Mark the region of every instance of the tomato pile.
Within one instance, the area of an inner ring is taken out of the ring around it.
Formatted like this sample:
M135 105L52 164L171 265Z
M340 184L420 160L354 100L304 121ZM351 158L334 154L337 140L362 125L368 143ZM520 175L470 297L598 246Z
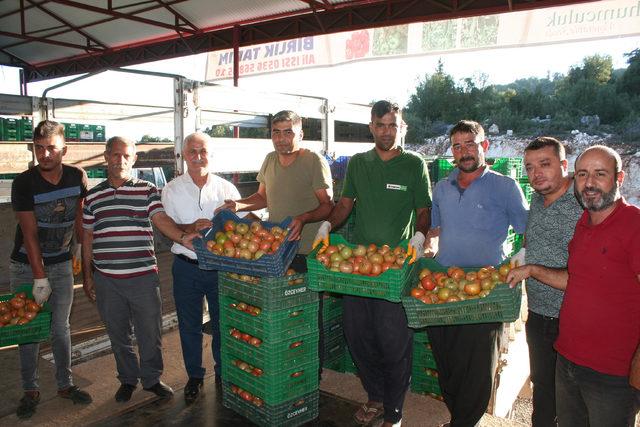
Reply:
M389 269L401 269L407 257L406 250L401 247L391 248L387 245L383 245L379 247L374 244L364 245L358 245L353 248L343 244L330 245L320 250L316 256L316 260L325 266L330 271L371 276L377 276Z
M231 386L231 390L233 394L236 394L246 401L249 402L258 407L262 407L264 403L262 399L258 397L253 395L249 392L233 384Z
M244 274L231 273L227 273L228 277L248 283L256 285L260 283L260 277L252 276ZM295 279L290 279L288 282L289 285L300 284L304 283L304 278L297 278ZM285 275L289 276L298 274L294 269L289 268Z
M252 375L256 377L258 377L262 376L263 372L263 370L259 368L253 366L239 359L234 359L231 363L239 369Z
M255 347L260 347L263 341L256 337L250 335L241 331L236 328L231 328L228 333L234 338L245 342Z
M34 300L27 297L25 292L20 292L15 294L15 296L9 300L0 302L0 327L15 325L23 325L28 323L36 317L41 308Z
M270 229L264 228L261 222L255 221L249 225L245 223L228 220L223 224L223 229L215 233L214 239L207 241L207 249L216 255L251 260L255 260L260 259L263 255L275 253L284 241L288 233L288 230L275 226Z
M240 311L243 311L253 316L259 316L262 311L261 308L254 306L248 304L244 302L239 302L237 303L232 303L231 302L230 307Z
M497 269L492 266L483 267L475 271L466 272L460 268L453 266L448 268L446 272L441 271L433 272L426 268L421 270L418 277L419 281L411 291L411 296L427 304L438 304L486 297L498 283L504 283L510 268L509 264L504 264Z

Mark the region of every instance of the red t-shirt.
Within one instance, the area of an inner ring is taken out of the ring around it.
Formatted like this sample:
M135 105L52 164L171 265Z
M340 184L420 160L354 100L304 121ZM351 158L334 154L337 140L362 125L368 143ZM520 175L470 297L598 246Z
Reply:
M601 223L594 226L589 223L589 216L586 211L577 223L575 233L569 245L569 258L568 263L569 279L560 313L559 336L554 346L560 354L572 362L608 375L628 376L631 360L640 341L640 283L638 279L640 272L640 209L627 203L623 199L618 201L616 209Z

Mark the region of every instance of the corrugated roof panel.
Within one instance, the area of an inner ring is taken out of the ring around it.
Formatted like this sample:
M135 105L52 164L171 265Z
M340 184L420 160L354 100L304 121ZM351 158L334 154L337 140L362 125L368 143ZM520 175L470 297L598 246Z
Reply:
M230 26L234 23L244 22L295 11L305 10L309 7L304 1L296 0L273 0L261 2L257 2L254 0L236 0L232 1L218 0L209 1L205 0L197 0L178 4L172 6L178 11L201 28L217 27L224 26Z

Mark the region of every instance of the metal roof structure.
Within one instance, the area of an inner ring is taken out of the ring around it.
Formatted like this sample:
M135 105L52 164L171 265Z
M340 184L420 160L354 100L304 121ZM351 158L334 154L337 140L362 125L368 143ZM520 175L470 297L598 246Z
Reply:
M1 0L0 5L0 64L23 68L22 83L102 70L211 51L234 48L306 36L424 21L508 12L585 2L590 0L313 0L37 0Z

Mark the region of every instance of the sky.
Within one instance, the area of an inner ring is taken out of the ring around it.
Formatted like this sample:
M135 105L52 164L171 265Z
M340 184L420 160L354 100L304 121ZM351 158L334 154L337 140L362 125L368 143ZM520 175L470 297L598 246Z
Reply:
M327 67L247 77L241 77L239 87L266 92L280 92L324 97L333 100L367 104L376 99L389 99L405 105L421 79L427 74L433 73L439 60L443 61L445 71L458 80L483 73L487 76L489 84L505 84L520 78L535 77L544 77L558 73L566 74L571 66L579 65L584 57L595 54L607 54L612 56L614 68L623 68L627 66L624 54L640 47L640 36L515 48L506 48L425 56L363 61ZM108 72L49 92L48 96L62 98L84 99L172 106L172 80L167 79ZM204 80L206 54L192 56L139 65L132 68L178 74L196 80ZM17 68L0 67L0 93L19 93ZM30 96L40 96L45 89L68 79L67 77L29 84L28 91ZM171 136L172 132L167 128L139 131L125 129L129 135L137 138L145 133L161 136ZM222 80L219 84L232 85L232 80Z

